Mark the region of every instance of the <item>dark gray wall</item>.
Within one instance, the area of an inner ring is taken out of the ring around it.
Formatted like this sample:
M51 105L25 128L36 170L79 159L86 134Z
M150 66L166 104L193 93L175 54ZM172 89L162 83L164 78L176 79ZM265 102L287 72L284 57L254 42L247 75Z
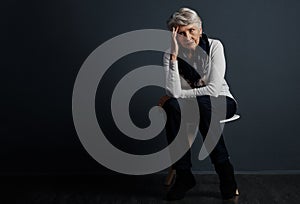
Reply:
M105 169L90 157L81 144L75 131L72 119L71 104L73 85L78 71L83 62L95 48L110 38L128 31L147 28L165 29L165 22L172 12L183 6L187 6L197 10L204 21L204 30L210 37L220 39L224 44L227 62L227 78L232 92L238 101L241 119L226 126L225 137L235 168L239 171L286 170L300 170L300 136L297 122L300 111L299 84L297 80L300 74L298 61L300 57L299 46L299 29L298 25L300 2L296 0L283 1L285 0L221 1L214 0L206 1L157 1L93 1L63 0L61 1L10 1L2 4L1 21L1 96L2 112L0 154L1 161L0 172L20 173L31 172L98 172ZM108 112L101 112L108 107L104 96L110 92L120 77L136 67L144 65L161 63L161 53L146 52L131 55L119 60L110 70L109 81L103 81L104 88L98 91L96 103L98 115L103 114L107 119L102 128L111 133L111 139L115 145L128 151L135 151L143 153L160 148L164 141L163 133L156 139L144 144L126 139L116 130L111 129L115 126L109 123L111 117ZM150 87L138 92L135 97L146 104L138 109L131 108L134 122L141 127L147 125L147 109L156 103L158 97L164 92L160 89ZM194 170L212 170L209 160L198 162L194 159ZM193 146L194 156L198 155L199 147Z

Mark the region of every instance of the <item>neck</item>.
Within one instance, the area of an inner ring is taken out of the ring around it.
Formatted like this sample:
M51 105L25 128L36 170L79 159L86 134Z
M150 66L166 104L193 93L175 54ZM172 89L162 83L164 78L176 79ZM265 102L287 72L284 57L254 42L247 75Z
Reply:
M187 56L190 60L194 55L195 51L194 49L190 49L184 48L184 54L185 52Z

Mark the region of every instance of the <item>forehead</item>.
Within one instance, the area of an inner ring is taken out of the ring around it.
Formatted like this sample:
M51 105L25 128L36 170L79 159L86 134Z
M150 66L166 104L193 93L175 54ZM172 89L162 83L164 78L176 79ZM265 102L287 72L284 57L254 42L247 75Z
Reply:
M199 29L197 25L195 24L188 24L190 25L180 26L179 25L179 30L177 31L182 32L188 30L192 28L197 29Z

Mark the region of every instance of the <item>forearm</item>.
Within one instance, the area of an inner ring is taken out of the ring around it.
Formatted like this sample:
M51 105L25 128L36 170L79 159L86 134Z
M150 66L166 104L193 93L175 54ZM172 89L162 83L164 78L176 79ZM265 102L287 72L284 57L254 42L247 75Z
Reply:
M180 77L178 69L178 64L177 60L175 61L170 60L169 62L169 66L165 69L167 69L166 72L167 77L166 78L166 89L169 94L173 97L175 98L179 98L181 93L181 88Z
M210 76L208 84L204 85L203 87L184 90L181 88L181 84L180 77L178 69L178 63L177 61L173 62L169 59L168 67L166 67L166 76L167 74L166 83L166 88L170 96L177 98L194 98L198 96L204 95L208 95L217 97L219 95L222 84L222 78L220 77L218 72L213 72L216 70L212 70L212 72Z

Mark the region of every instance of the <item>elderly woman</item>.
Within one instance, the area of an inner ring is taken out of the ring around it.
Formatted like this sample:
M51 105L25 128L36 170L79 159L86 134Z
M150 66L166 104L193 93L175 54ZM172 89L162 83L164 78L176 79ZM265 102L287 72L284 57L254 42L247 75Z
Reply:
M229 87L225 79L225 59L223 47L219 40L208 38L202 31L202 23L200 18L195 11L187 8L181 8L171 16L167 22L169 30L173 31L172 38L171 54L165 54L163 61L165 70L167 74L167 83L166 87L168 95L161 98L159 103L164 109L167 115L166 131L168 142L171 143L177 135L180 124L180 108L177 100L186 100L186 98L196 98L198 103L200 114L200 120L199 129L204 140L208 132L211 121L212 104L216 104L220 101L226 101L226 118L230 118L236 113L237 107L236 101L230 92ZM223 139L223 134L210 154L210 159L214 166L219 178L221 195L224 200L231 199L238 195L237 184L235 180L234 171L233 167L229 159L229 155ZM178 200L184 198L186 192L195 186L196 182L191 170L191 154L189 151L171 167L176 170L176 180L167 193L166 200ZM203 66L203 62L205 61L203 53L211 60L211 66Z

